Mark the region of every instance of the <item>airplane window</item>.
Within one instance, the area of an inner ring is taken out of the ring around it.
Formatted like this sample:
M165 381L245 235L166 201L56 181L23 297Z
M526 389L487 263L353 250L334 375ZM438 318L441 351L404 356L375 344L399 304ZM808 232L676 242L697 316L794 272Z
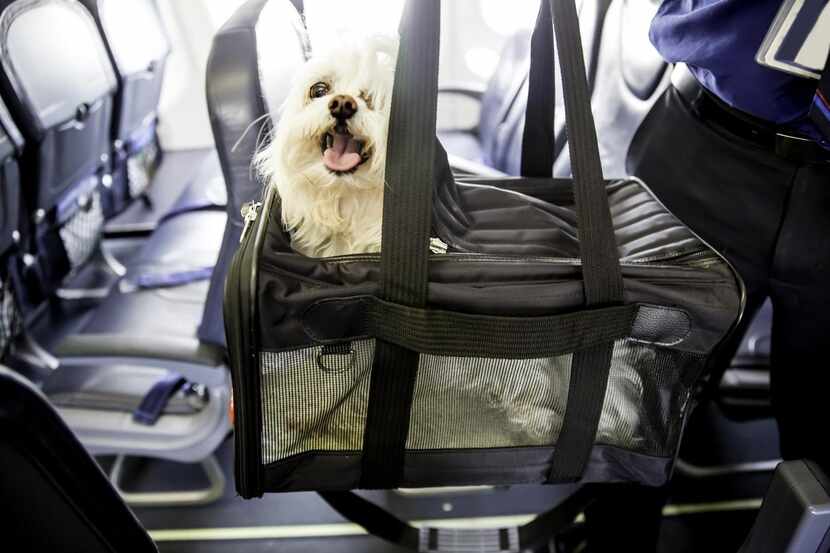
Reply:
M325 47L337 42L339 36L345 33L351 34L394 33L397 29L403 7L403 0L350 0L347 4L352 9L339 9L333 13L331 9L331 0L305 0L306 19L313 44Z
M492 74L498 62L499 57L497 51L488 47L475 47L468 50L465 55L465 61L468 69L473 72L476 76L486 79Z
M236 10L245 0L204 0L204 4L213 23L215 28L219 28Z
M491 29L504 36L510 36L519 30L532 28L539 8L539 0L515 0L508 2L501 0L480 0L482 17L484 21Z
M149 60L161 59L168 47L162 28L158 24L158 17L148 3L137 0L123 0L116 5L106 2L101 4L101 17L105 24L111 31L112 50L117 59L122 71L126 73L133 73L147 69Z

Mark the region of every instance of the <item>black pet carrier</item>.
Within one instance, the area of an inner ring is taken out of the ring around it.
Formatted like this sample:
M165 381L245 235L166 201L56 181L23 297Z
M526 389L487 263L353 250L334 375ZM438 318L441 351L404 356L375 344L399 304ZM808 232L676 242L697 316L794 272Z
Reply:
M225 321L232 364L236 420L236 485L243 498L280 491L575 482L634 482L657 486L668 480L695 389L711 353L735 325L742 311L742 284L729 265L664 208L639 180L603 181L573 0L544 1L532 42L531 92L524 138L524 178L455 179L435 138L440 1L409 1L404 16L389 135L382 254L312 259L293 252L281 221L279 199L271 189L261 204L248 207L243 241L227 280ZM554 30L563 77L574 181L551 179L553 143ZM356 496L327 495L343 511L362 503Z

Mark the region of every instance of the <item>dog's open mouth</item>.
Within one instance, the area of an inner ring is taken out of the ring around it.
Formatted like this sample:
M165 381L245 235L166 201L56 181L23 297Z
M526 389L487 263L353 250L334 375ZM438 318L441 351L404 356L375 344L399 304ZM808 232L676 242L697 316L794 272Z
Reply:
M357 170L359 166L366 162L370 158L370 153L366 148L365 141L355 138L343 125L339 125L322 137L321 146L324 164L330 171L336 174L348 174Z

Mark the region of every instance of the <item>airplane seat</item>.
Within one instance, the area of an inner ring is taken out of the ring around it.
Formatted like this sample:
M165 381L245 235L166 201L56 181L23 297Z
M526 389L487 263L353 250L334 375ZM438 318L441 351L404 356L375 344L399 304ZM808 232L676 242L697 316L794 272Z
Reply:
M113 488L105 475L40 391L30 382L5 367L0 367L0 465L3 469L0 479L0 493L3 503L4 540L10 544L25 544L25 549L31 551L55 551L72 550L93 553L113 553L125 551L156 553L156 547L151 538Z
M107 223L107 234L116 235L122 232L152 232L161 221L175 214L196 210L223 209L226 202L223 182L214 178L220 171L215 155L209 156L201 167L162 153L157 134L159 105L167 60L172 49L155 0L80 0L94 17L114 69L118 84L115 100L112 137L113 145L112 180L108 191L112 201L107 215L117 215L128 207L130 212ZM172 171L165 164L188 163L188 168ZM150 194L150 186L172 189L163 193ZM140 198L144 201L132 202Z
M115 96L112 133L113 147L112 171L107 196L109 201L105 211L108 218L122 211L132 200L141 196L149 185L154 171L161 160L156 138L157 112L166 61L170 51L170 46L152 2L122 0L115 8L110 1L82 0L83 4L93 16L101 33L118 85Z
M439 131L439 138L451 156L458 156L510 175L520 175L522 139L528 92L528 78L530 63L530 31L520 31L506 43L495 71L484 92L478 96L481 103L478 127L469 130L443 129ZM602 37L606 15L611 0L577 0L583 48L586 56L586 68L589 74L589 84L593 89L597 68L597 55L602 42ZM564 128L564 107L562 101L561 76L556 74L556 122L555 159L560 156L566 144ZM445 89L439 94L457 94L459 91ZM475 96L469 91L461 91L468 96ZM529 20L528 29L534 23Z
M473 129L440 129L438 135L447 152L467 160L494 168L504 166L495 160L492 151L497 135L497 131L516 95L517 90L526 78L529 68L530 31L523 31L511 36L502 51L497 65L490 79L482 92L471 86L441 86L438 94L442 96L462 95L480 102L480 108L478 125Z
M625 177L625 157L630 143L642 120L669 84L670 69L648 40L648 26L657 8L657 3L632 0L583 0L579 7L580 23L602 160L606 178ZM521 151L527 100L531 33L523 30L510 39L502 53L498 66L481 98L481 110L478 128L469 131L447 130L438 133L449 153L512 175L519 175L521 168ZM567 176L571 173L562 99L561 76L556 74L555 152L554 176Z
M244 204L258 200L263 196L263 187L252 168L253 157L278 117L278 110L287 95L291 80L285 78L306 61L309 49L308 37L298 10L302 10L302 0L249 0L240 7L215 36L207 71L207 99L213 133L228 193L228 221L219 260L215 269L199 335L204 342L225 345L225 339L222 313L224 280L242 234L244 223L241 213ZM259 123L251 130L253 122Z
M598 136L604 176L610 179L628 177L625 167L625 159L635 133L650 110L669 86L671 69L650 42L648 30L660 2L637 0L612 0L603 23L592 90L592 103ZM569 175L571 171L569 151L566 146L558 156L554 164L554 175Z
M17 298L19 287L13 281L17 273L18 248L21 235L19 229L21 222L20 214L22 209L18 158L23 146L23 139L13 122L4 104L0 100L0 361L6 354L8 349L19 331L21 322Z
M2 70L0 74L0 91L27 144L22 153L21 168L24 185L22 192L30 219L27 223L24 276L28 304L37 305L58 289L69 275L76 272L97 252L104 221L101 191L102 180L109 159L110 145L109 135L116 81L104 47L97 38L94 23L81 4L56 0L3 0L0 4L0 47L2 51Z
M228 435L229 380L224 349L201 343L195 333L201 320L210 277L225 226L225 213L217 211L194 211L169 218L144 245L135 262L98 298L66 298L61 283L86 266L101 242L104 218L101 199L109 150L115 78L101 38L90 13L75 0L1 0L0 5L0 47L3 53L2 93L27 142L21 160L25 217L20 255L25 289L28 309L25 332L29 348L15 348L15 358L41 371L44 389L52 393L62 415L91 452L136 455L202 464L211 482L207 489L163 496L167 504L202 503L220 497L225 480L212 454ZM190 412L169 411L169 404L193 386L206 388ZM159 496L133 497L136 502L156 501ZM112 476L117 486L117 469Z

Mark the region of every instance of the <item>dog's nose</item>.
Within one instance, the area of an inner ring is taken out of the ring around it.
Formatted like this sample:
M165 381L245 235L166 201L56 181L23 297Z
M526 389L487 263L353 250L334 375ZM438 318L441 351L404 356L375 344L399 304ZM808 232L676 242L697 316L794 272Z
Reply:
M352 96L346 95L337 95L329 102L329 109L332 116L337 119L342 120L349 119L354 116L358 109L357 101Z

